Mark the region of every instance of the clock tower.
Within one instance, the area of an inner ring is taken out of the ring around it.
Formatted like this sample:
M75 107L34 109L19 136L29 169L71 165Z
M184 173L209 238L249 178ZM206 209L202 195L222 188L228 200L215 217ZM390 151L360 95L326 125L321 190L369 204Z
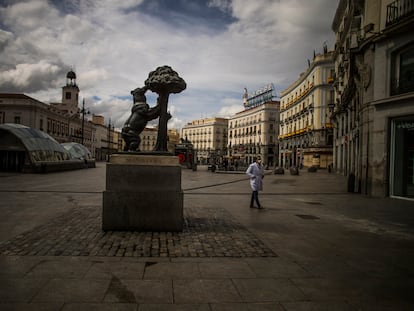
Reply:
M66 78L66 86L62 86L62 107L68 114L73 115L79 113L78 103L79 97L79 88L76 83L76 76L75 72L71 70L67 73Z

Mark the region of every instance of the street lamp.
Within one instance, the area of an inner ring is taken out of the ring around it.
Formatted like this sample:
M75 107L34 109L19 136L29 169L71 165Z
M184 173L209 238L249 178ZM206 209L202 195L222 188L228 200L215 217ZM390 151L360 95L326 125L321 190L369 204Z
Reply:
M114 125L111 125L111 120L109 117L108 132L108 156L109 156L111 148L112 140L111 133L111 129L114 129Z
M85 99L83 99L82 107L81 111L82 115L82 125L81 140L82 146L84 143L84 120L85 114L89 114L90 113L89 109L85 108Z

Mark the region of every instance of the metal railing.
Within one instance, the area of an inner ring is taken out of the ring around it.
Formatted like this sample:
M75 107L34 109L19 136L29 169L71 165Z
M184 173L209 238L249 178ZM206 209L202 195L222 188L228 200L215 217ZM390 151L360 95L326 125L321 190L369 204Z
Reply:
M387 5L387 9L386 26L389 26L409 16L410 16L414 15L414 0L397 0Z

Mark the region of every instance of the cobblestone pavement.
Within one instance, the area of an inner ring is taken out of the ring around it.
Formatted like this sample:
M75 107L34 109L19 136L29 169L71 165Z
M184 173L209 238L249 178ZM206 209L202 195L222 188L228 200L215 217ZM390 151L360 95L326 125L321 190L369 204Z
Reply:
M131 232L109 231L105 232L101 230L101 211L99 207L77 207L45 224L28 231L0 244L0 254L4 255L35 256L89 256L144 257L275 257L275 253L264 245L258 238L240 224L224 208L184 208L184 232Z

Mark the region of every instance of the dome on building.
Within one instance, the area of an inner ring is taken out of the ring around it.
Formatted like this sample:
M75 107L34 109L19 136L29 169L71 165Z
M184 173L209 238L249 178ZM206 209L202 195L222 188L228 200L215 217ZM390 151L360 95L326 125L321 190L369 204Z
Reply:
M74 71L72 71L72 70L68 72L66 77L68 78L66 79L76 79L76 75Z

